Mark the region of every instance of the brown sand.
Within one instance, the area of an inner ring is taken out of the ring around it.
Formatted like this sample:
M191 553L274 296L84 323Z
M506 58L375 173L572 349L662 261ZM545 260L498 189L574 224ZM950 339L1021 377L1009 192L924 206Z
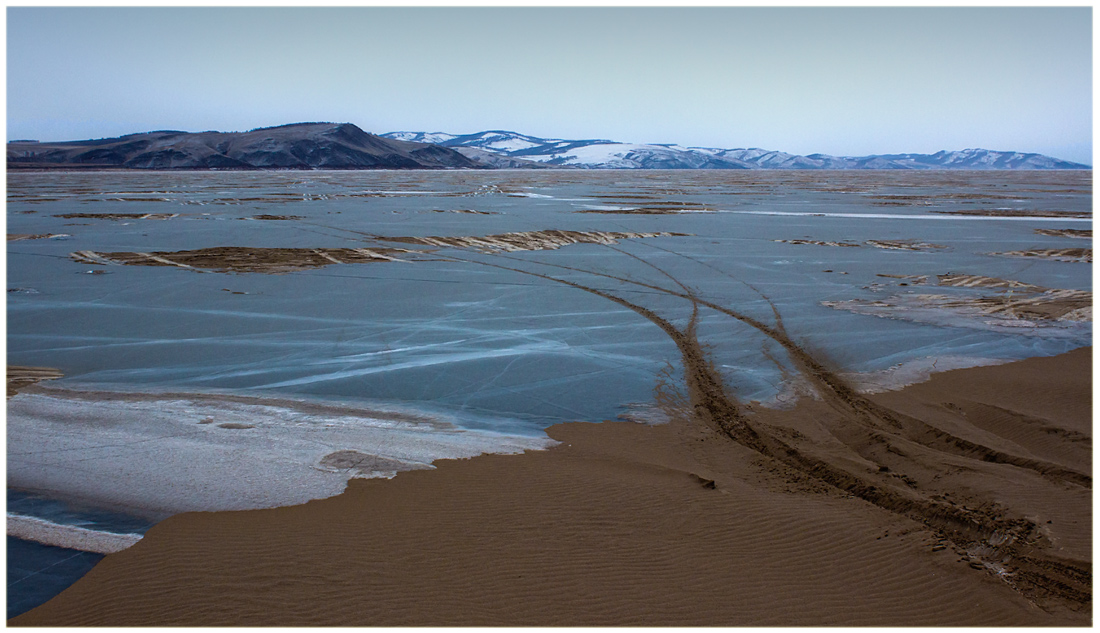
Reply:
M485 215L499 215L501 212L484 211L472 209L434 209L431 211L438 213L455 213L462 214Z
M825 241L806 239L776 239L775 242L799 245L814 245L823 246L846 247L860 247L860 244L848 242Z
M69 237L69 234L13 234L9 233L7 236L7 241L17 241L30 240L47 239L59 237Z
M131 219L144 219L165 220L180 216L178 213L70 213L53 216L67 219L84 218L116 220ZM159 198L152 201L161 201Z
M8 622L17 625L1089 625L1091 617L1091 348L999 366L945 372L922 384L870 398L857 394L792 344L792 358L806 370L823 399L805 399L792 411L742 409L708 385L708 368L693 362L692 343L678 340L689 368L687 402L696 413L656 427L623 422L562 424L548 430L562 444L548 451L437 462L437 470L399 473L394 480L354 480L340 497L275 510L180 514L157 525L133 548L108 556L83 579L45 605ZM865 483L845 489L842 474Z
M890 250L923 251L946 249L947 247L943 245L917 241L918 240L907 239L909 240L868 240L865 242L873 247Z
M618 243L622 239L635 239L671 236L687 236L683 233L663 232L642 233L638 232L577 231L567 230L542 230L538 231L514 232L483 236L438 236L416 237L382 237L384 241L443 247L468 248L487 253L510 252L536 250L554 250L567 245L584 243L609 245Z
M951 296L939 294L908 294L873 300L861 299L821 302L828 307L850 310L858 313L907 318L913 309L937 309L980 320L987 325L1018 326L1029 327L1055 321L1092 321L1092 292L1072 289L1053 289L1017 281L969 274L949 273L938 275L932 280L928 275L908 275L878 274L879 277L903 279L899 286L916 286L933 285L953 287L984 288L994 290L996 294L967 297Z
M260 214L254 215L249 219L257 220L280 221L301 220L304 216L288 215Z
M64 374L55 368L43 367L13 366L8 364L7 369L7 397L11 398L21 390L40 381L61 378Z
M1076 248L1070 248L1068 249L1032 249L1016 251L996 252L989 253L989 255L1012 257L1045 259L1066 262L1092 263L1092 249Z
M199 272L240 273L261 273L278 274L303 269L319 268L335 264L351 264L386 261L408 262L401 255L422 252L401 248L382 247L358 248L275 248L225 246L185 251L163 252L99 252L87 250L70 253L71 258L81 263L100 265L174 266ZM586 243L610 245L624 239L688 235L668 232L648 233L551 230L482 236L442 237L384 237L383 241L440 247L468 248L488 253L557 249L566 245Z
M1092 239L1092 229L1035 229L1035 233L1048 236L1084 239Z
M70 254L71 258L82 263L101 265L115 264L149 266L174 266L192 270L222 272L255 272L277 274L303 269L320 268L334 264L388 261L402 261L397 255L410 252L406 249L380 248L327 248L323 249L287 248L213 247L188 251L162 252L110 252L78 251Z
M914 240L866 240L866 244L875 248L890 250L923 251L946 249L946 246ZM776 239L775 242L802 245L811 245L841 247L861 247L859 243L814 240L808 239Z

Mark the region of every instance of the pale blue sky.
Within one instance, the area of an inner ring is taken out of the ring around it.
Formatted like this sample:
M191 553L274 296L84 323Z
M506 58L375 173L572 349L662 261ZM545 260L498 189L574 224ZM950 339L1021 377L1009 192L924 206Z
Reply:
M1092 111L1091 8L533 8L8 8L8 139L75 140L159 129L239 130L298 121L348 121L376 134L398 130L469 132L503 128L539 136L726 147L760 147L804 154L856 155L969 148L1032 151L1091 164Z

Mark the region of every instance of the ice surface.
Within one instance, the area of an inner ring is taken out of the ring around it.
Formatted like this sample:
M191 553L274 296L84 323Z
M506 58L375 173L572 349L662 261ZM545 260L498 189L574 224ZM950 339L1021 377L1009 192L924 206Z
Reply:
M537 436L546 425L561 421L614 419L629 406L650 401L659 371L680 361L677 349L660 329L621 304L525 271L590 286L651 308L682 328L692 312L689 301L591 272L681 291L665 272L707 298L770 323L773 301L794 338L842 372L872 372L922 358L946 356L1003 359L1052 354L1091 343L1091 323L1032 337L968 322L966 327L880 318L827 308L821 301L869 300L908 291L877 275L976 274L1056 288L1091 290L1091 265L992 257L987 253L1080 246L1082 241L1034 233L1035 228L1082 225L1087 219L945 215L940 210L1012 208L1088 212L1091 208L1089 172L933 173L854 172L392 172L131 173L11 174L8 192L9 232L23 234L69 233L69 240L25 240L8 244L8 344L10 364L61 367L66 377L57 384L187 391L225 390L274 397L314 397L401 404L443 411L457 427ZM545 229L685 233L690 236L623 240L614 245L574 244L556 250L493 255L462 249L425 247L419 262L335 265L279 275L196 273L182 268L96 265L72 260L71 252L169 252L221 246L336 248L394 246L387 237L478 236ZM765 401L784 391L783 352L759 332L704 308L698 329L739 398ZM934 252L796 245L775 240L865 243L869 240L913 240L947 246ZM641 208L658 202L726 211L667 215L577 214L578 208ZM179 213L171 219L130 221L55 217L73 213ZM929 198L918 205L896 205L899 196L926 197L948 192L974 198ZM259 214L299 216L300 220L274 222L240 221ZM431 212L462 207L495 215ZM585 151L620 152L627 145L607 145Z
M28 490L60 490L87 502L167 513L203 510L234 510L292 505L340 493L349 477L393 476L397 471L430 468L431 461L546 448L554 443L545 437L460 429L445 417L418 412L351 408L308 401L245 399L207 394L98 393L53 389L49 394L19 394L8 403L7 430L9 485ZM98 537L99 549L79 548L104 553L124 540L55 527L48 543L74 547L58 539ZM374 469L341 468L330 457L349 452L371 458ZM22 520L30 536L48 527Z
M46 545L102 554L114 553L128 548L143 538L141 534L120 534L47 521L36 517L7 513L7 531L8 535Z

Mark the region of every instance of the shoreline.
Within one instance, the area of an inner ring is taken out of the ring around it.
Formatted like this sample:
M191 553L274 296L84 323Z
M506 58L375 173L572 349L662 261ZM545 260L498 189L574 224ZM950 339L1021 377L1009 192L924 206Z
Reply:
M554 448L557 444L546 431L567 421L549 426L539 435L516 434L458 426L443 409L416 408L406 403L389 403L370 400L350 401L297 394L259 395L245 391L222 390L184 391L168 387L147 388L143 386L71 382L40 384L22 379L27 369L43 375L49 380L64 377L55 368L13 366L9 368L9 400L17 393L54 400L59 403L113 403L121 407L182 403L241 409L230 413L233 420L249 416L249 409L270 413L264 409L284 409L307 417L365 419L374 424L382 422L384 427L406 427L418 431L442 432L443 436L467 434L500 438L502 454ZM109 511L120 511L163 519L180 512L273 509L341 495L349 479L378 477L391 479L402 471L436 468L433 462L457 458L447 455L431 458L426 453L421 460L401 461L378 456L335 488L315 489L316 497L297 497L254 507L190 507L168 508L149 503L143 496L136 502L94 490L69 490L24 479L9 488L45 495L63 502L83 504ZM841 372L838 376L863 396L879 396L924 383L940 374L955 370L998 366L1026 360L976 356L917 357L884 369L862 372ZM768 399L746 401L749 410L765 412L789 412L807 401L821 401L821 394L802 376L781 384L781 390ZM625 404L617 419L602 422L626 422L648 425L669 424L671 414L655 403ZM342 469L323 461L311 467L318 471L354 470L358 464L341 464ZM235 423L219 415L217 420L232 430L252 428L256 425ZM477 454L462 455L459 459L475 458L497 452L490 448ZM56 544L8 531L10 535L50 545ZM355 455L336 455L335 461L345 461ZM200 425L212 424L211 416L200 419ZM32 516L28 518L50 522L48 518ZM128 416L140 415L137 409Z
M120 507L164 515L190 511L243 510L293 505L341 494L349 478L390 477L401 471L433 468L431 461L496 452L513 453L552 445L550 438L461 428L437 414L392 408L384 410L300 399L251 397L234 394L75 391L56 387L29 388L7 402L8 487L43 492L50 491L100 507Z
M141 540L142 534L123 534L100 530L92 530L76 526L57 523L30 516L8 513L6 517L8 536L45 545L93 553L104 554L114 553L127 549Z
M846 492L686 420L660 425L615 422L558 424L546 431L559 444L547 450L436 461L434 470L407 471L390 480L352 479L340 496L277 509L177 514L154 526L135 547L107 556L93 571L52 601L8 622L12 625L590 625L1088 625L1092 604L1015 585L980 547ZM1067 561L1091 561L1091 486L1055 481L1026 464L1053 464L1069 472L1091 473L1091 346L1060 355L932 374L929 380L869 396L873 403L999 454L1026 456L1022 466L942 451L937 443L905 444L904 456L850 450L859 433L827 402L804 397L790 410L753 408L749 423L832 465L898 488L903 494L946 498L961 508L991 500L1008 517L1026 517L1035 524L1035 552Z
M287 455L289 459L313 472L298 474L316 480L318 473L346 471L340 481L314 482L303 497L303 491L256 495L237 491L252 501L243 505L228 501L234 486L193 480L193 473L164 471L151 462L141 466L143 483L160 480L160 488L187 480L190 487L217 488L224 494L203 495L197 503L165 505L166 494L119 495L110 491L112 487L77 481L77 487L65 486L66 479L54 472L44 477L9 464L9 487L94 506L163 517L182 512L276 508L339 496L350 478L391 477L402 471L433 468L434 461L551 448L557 443L543 431L538 435L508 433L460 426L450 419L456 412L373 401L348 401L291 394L266 395L226 390L185 392L174 388L146 388L130 385L80 383L41 384L9 381L9 458L23 454L19 447L36 446L63 433L65 424L57 424L83 406L112 407L117 410L87 424L84 433L63 450L76 451L94 461L104 431L116 431L121 424L135 427L124 432L126 442L149 442L146 415L162 418L160 426L173 429L166 439L178 434L194 435L190 425L166 422L172 415L198 424L201 430L213 425L233 432L204 447L217 453L232 445L234 450L250 450L231 436L266 426L252 418L294 418L290 426L340 426L363 424L368 427L356 441L368 441L389 449L387 456L362 454L358 447L309 456ZM839 374L858 394L869 395L898 391L953 369L995 366L1016 361L988 356L918 357L881 370ZM821 400L821 393L801 376L783 384L780 391L766 400L750 400L749 409L787 412L805 400ZM668 424L670 415L655 403L625 405L617 420L646 424ZM396 450L402 455L394 459L394 442L410 433L438 440L432 448L411 446ZM13 367L8 373L19 381L28 368L51 379L63 377L57 369ZM48 424L30 438L12 438L12 432ZM221 467L223 478L239 477L238 469L210 464L205 469ZM466 438L472 440L470 451L458 448ZM149 457L139 454L132 459L148 462ZM24 394L20 400L10 402L16 392ZM144 486L135 483L125 487L139 489ZM297 441L288 435L282 440Z

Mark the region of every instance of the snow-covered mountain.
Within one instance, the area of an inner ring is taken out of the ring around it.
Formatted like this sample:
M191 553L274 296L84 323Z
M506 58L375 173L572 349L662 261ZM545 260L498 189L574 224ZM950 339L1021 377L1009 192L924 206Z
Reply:
M381 136L396 140L436 144L461 151L471 159L489 159L490 155L465 151L474 149L504 157L554 166L586 168L697 169L1091 169L1086 165L1062 160L1039 154L975 149L938 152L934 154L890 154L855 157L845 157L817 154L804 156L756 148L728 149L683 146L672 144L636 144L594 139L584 140L544 139L508 131L493 130L471 134L459 135L439 132L392 132Z

